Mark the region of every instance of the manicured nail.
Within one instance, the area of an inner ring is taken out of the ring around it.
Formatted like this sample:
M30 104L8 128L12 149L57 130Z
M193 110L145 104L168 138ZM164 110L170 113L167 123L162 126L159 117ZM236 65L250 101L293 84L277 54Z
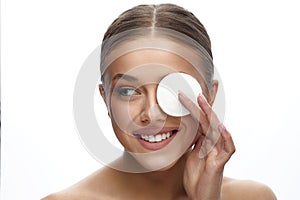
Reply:
M182 92L183 91L178 90L178 97L183 99L186 100L189 98Z
M203 94L200 93L198 96L199 97L201 102L207 102L206 99Z

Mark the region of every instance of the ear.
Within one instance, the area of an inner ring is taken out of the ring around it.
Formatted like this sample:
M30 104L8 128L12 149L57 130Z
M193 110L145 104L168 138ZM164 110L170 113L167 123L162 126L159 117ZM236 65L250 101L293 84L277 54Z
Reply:
M108 110L108 106L106 100L106 95L104 89L103 84L99 84L99 91L106 105L106 106ZM108 115L110 118L110 114L108 111Z
M217 80L213 80L212 87L209 91L210 97L209 104L212 106L215 100L218 89L219 84Z
M105 103L105 92L104 91L103 84L99 84L99 91Z

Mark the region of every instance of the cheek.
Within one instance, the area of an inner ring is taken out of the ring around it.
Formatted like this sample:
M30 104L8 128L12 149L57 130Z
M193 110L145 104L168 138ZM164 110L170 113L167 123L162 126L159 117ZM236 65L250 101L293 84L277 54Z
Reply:
M112 120L114 121L115 125L117 125L119 129L121 129L123 132L130 133L134 128L136 126L134 122L137 120L141 109L140 108L140 104L137 102L125 101L117 99L112 98L111 105Z
M111 107L111 115L112 119L115 123L114 124L118 126L118 128L122 129L125 133L127 128L130 122L130 118L128 110L128 104L117 100L113 101L113 99L112 98Z
M181 122L185 128L183 136L185 141L189 141L189 143L190 145L195 143L195 141L198 137L198 133L199 123L196 123L195 120L193 120L191 116L186 116L188 117L183 117Z

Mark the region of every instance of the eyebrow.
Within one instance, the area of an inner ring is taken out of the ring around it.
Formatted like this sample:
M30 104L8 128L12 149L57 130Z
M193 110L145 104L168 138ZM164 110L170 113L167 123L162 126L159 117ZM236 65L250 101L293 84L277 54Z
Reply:
M112 78L113 81L117 79L124 79L128 81L137 81L138 79L136 77L124 74L119 74L121 73L117 74Z

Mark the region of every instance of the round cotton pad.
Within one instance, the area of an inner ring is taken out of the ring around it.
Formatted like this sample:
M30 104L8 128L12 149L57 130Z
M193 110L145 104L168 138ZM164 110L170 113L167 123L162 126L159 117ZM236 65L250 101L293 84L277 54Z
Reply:
M195 103L197 104L197 97L202 91L201 86L195 78L190 75L183 73L179 73L175 72L177 73L172 73L164 77L160 82L157 89L157 100L160 107L166 114L173 116L185 116L191 113L182 105L178 99L178 92L180 91L182 92Z

